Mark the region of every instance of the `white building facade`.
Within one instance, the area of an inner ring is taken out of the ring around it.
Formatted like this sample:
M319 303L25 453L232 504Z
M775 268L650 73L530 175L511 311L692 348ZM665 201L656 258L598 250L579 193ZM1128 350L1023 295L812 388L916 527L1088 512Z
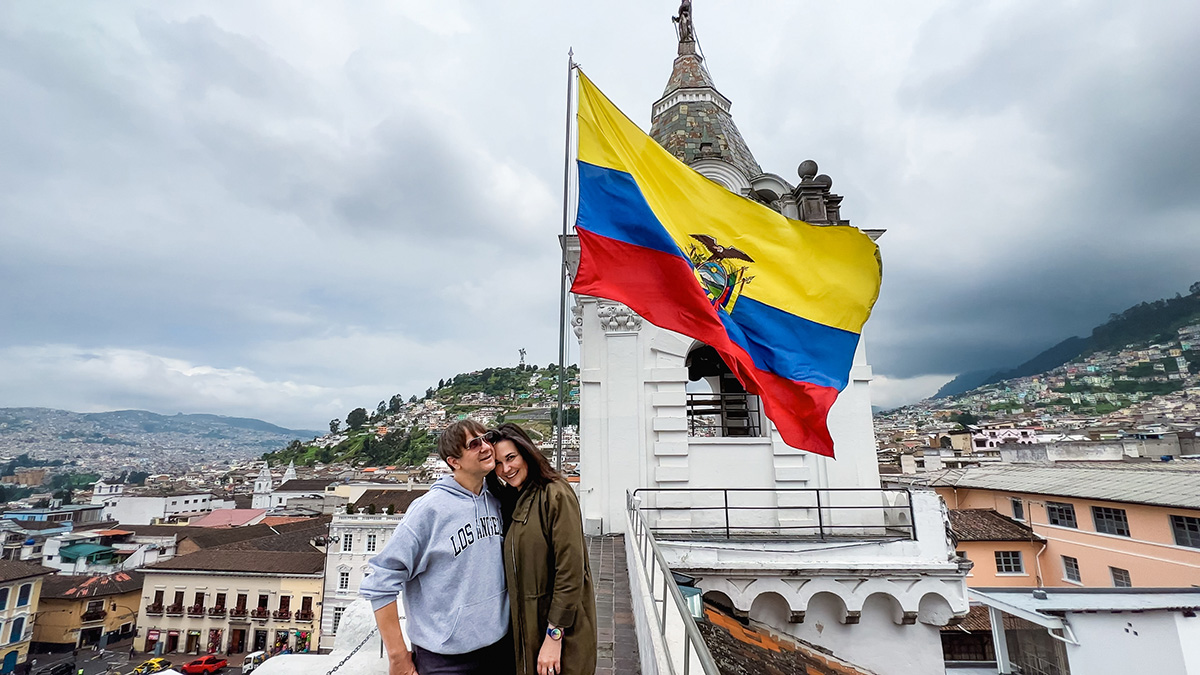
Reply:
M368 570L367 562L378 553L392 535L403 515L398 513L392 515L359 513L334 515L329 527L329 542L326 549L325 580L321 629L322 636L336 636L342 616L348 606L358 598L359 587Z

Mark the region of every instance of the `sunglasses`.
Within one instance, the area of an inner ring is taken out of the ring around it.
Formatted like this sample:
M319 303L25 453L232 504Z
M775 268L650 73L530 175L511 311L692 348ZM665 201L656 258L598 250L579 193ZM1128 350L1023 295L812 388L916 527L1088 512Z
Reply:
M496 430L488 430L483 434L468 440L466 446L468 450L475 451L479 451L482 447L484 442L494 446L496 443L504 438L503 434Z

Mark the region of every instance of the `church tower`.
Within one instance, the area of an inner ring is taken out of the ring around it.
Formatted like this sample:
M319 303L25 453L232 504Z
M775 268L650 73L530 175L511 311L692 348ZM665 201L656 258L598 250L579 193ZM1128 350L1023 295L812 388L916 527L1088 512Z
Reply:
M614 532L623 529L624 494L639 488L699 489L722 488L783 489L880 488L869 394L871 372L861 338L847 384L827 417L837 459L832 460L792 448L782 441L755 396L748 394L710 346L648 324L623 304L585 296L575 296L573 324L581 345L581 500L590 532ZM688 166L730 191L767 206L788 217L821 226L849 226L840 213L842 197L831 192L832 178L818 174L816 161L801 161L795 186L777 174L764 172L743 138L731 114L732 102L719 91L700 50L691 16L691 2L685 1L676 20L679 47L662 97L653 104L650 136ZM866 230L874 240L883 230Z
M291 480L296 480L297 476L295 468L294 460L289 463L289 464L282 478L281 484L286 483Z
M786 445L755 396L745 390L715 349L686 336L654 326L621 303L577 294L573 299L572 324L580 345L580 502L587 533L626 533L626 547L650 531L671 570L693 576L706 599L877 672L922 675L945 673L939 629L968 612L965 578L970 563L960 564L946 535L948 522L940 496L929 490L880 488L869 393L872 373L860 338L848 380L827 416L836 460ZM732 119L730 100L719 91L699 49L688 0L683 0L677 17L678 49L663 96L653 104L651 138L695 171L736 194L815 226L848 227L830 180L811 159L799 163L798 184L762 170ZM565 244L573 275L579 261L579 240L568 236ZM644 580L631 573L633 597L645 592ZM874 240L883 230L865 230Z
M252 508L257 509L270 509L271 505L271 499L273 488L273 482L268 463L264 461L263 466L255 480L252 504Z

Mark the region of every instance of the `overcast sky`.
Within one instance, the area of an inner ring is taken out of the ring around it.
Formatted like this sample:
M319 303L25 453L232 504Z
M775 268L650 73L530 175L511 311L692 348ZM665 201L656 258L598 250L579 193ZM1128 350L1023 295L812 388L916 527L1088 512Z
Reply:
M560 228L566 51L570 45L595 83L644 128L669 75L675 51L674 0L537 1L173 2L50 3L32 0L0 5L0 406L44 406L86 411L128 408L250 416L311 429L396 393L410 395L460 371L516 363L518 347L540 366L557 360L557 234ZM876 405L897 405L929 395L957 372L1015 364L1137 302L1175 294L1200 278L1200 49L1200 2L814 2L794 0L695 0L694 18L710 70L763 169L793 181L798 163L814 158L844 197L843 214L862 228L883 228L884 290L866 332Z

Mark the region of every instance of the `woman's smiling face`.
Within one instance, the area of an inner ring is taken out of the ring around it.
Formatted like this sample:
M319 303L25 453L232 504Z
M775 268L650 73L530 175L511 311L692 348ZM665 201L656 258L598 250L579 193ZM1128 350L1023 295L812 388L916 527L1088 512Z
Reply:
M525 483L528 476L528 465L512 440L504 439L495 444L496 473L506 483L514 487L519 488Z

